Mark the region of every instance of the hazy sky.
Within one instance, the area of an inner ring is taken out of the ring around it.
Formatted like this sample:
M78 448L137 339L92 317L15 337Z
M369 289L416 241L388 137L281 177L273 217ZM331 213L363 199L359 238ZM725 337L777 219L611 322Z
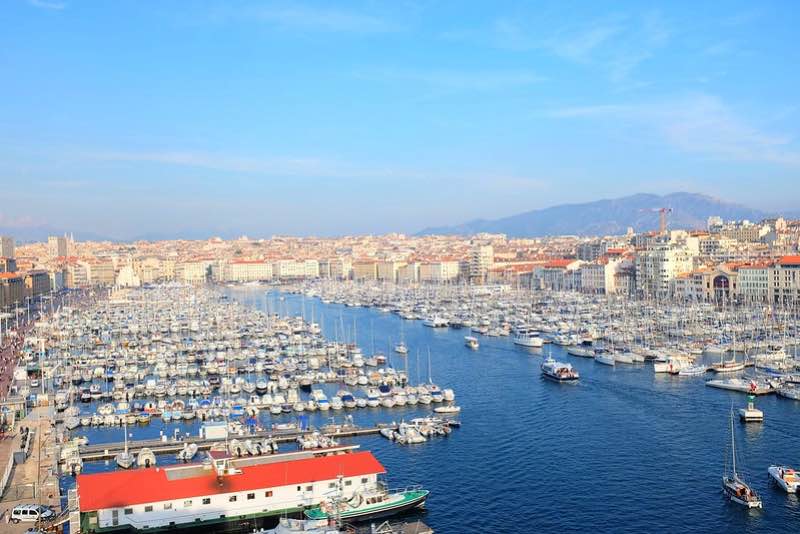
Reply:
M495 217L569 201L581 201L640 192L699 191L764 209L796 208L800 186L800 46L799 2L614 2L549 2L387 1L346 2L2 0L0 14L0 227L42 224L124 238L150 233L193 230L254 235L406 231L482 217Z

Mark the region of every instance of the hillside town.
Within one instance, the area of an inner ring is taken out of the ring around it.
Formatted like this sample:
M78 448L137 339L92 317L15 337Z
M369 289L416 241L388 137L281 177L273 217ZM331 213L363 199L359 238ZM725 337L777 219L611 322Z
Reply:
M235 240L175 241L120 243L108 242L78 242L70 236L51 236L46 243L15 243L13 236L0 237L0 309L6 312L26 308L51 293L69 289L97 287L134 287L163 282L194 284L269 281L280 282L319 278L411 284L505 284L520 288L557 290L703 301L793 303L800 300L800 254L800 222L777 218L758 221L727 221L711 216L705 229L677 229L635 233L632 228L623 236L583 237L571 236L519 239L497 234L479 234L472 237L387 235L328 238L275 236L269 239L240 238Z

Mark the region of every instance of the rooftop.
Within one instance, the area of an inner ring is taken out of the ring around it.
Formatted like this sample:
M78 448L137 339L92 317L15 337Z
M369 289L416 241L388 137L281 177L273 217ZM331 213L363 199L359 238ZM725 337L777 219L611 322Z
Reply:
M78 475L77 481L81 512L122 507L141 504L209 496L336 479L339 476L347 477L384 473L385 469L369 451L351 453L293 460L240 467L241 473L227 475L218 480L215 469L195 464L187 467L179 466L164 468L142 468L125 471ZM187 469L191 476L175 472Z

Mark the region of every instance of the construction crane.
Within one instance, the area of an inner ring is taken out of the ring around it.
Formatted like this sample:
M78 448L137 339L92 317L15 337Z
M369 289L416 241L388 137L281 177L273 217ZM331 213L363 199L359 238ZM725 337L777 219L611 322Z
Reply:
M641 212L659 212L659 235L663 235L666 233L667 225L667 215L672 212L672 208L666 207L659 208L646 208L638 210Z

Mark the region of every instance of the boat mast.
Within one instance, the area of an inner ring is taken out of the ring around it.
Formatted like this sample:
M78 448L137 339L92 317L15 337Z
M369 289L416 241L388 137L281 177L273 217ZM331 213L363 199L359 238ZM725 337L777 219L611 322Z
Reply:
M731 410L730 419L731 436L732 444L732 458L733 478L738 480L738 476L736 472L736 456L735 447L734 428L733 417L733 413Z

